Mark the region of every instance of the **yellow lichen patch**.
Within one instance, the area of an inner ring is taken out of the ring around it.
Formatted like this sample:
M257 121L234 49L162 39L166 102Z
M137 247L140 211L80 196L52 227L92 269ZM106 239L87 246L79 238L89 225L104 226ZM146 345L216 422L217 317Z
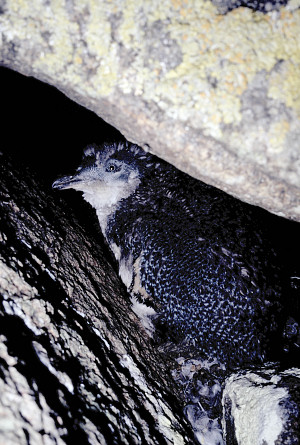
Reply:
M53 72L62 71L65 77L72 80L74 84L82 84L82 70L88 71L90 82L85 86L91 95L99 94L108 95L116 85L118 62L116 47L111 38L111 25L107 19L110 12L110 7L103 8L98 2L92 0L84 2L74 1L74 16L80 15L82 19L80 24L73 20L72 11L63 8L61 2L51 0L49 4L48 13L42 7L37 0L33 0L31 6L37 16L43 17L40 24L36 17L34 22L38 28L37 32L49 33L49 47L44 49L35 60L34 65L35 69L41 69L46 65L48 71L52 68Z
M290 128L290 124L286 120L282 120L282 121L271 124L269 135L270 134L269 142L270 140L270 147L272 147L273 154L274 153L280 153L284 148L284 142L287 134Z
M36 57L32 67L38 69L42 66L47 66L48 70L56 70L63 67L66 63L72 61L72 43L69 35L78 32L78 24L74 22L69 22L67 15L58 2L54 2L47 6L36 0L29 2L14 0L10 1L8 0L7 5L8 10L12 12L10 16L10 35L24 41L34 42ZM40 46L40 51L37 50Z
M173 8L178 10L179 9L181 11L183 7L187 5L188 3L188 1L186 0L171 0L171 5L172 3Z
M111 38L111 27L109 23L105 21L103 17L96 16L96 17L91 14L91 20L87 23L85 35L87 45L88 49L92 54L96 55L98 59L108 56L110 50ZM101 26L98 25L101 23Z
M81 56L79 54L75 54L73 60L73 62L76 64L80 64L78 65L82 64L83 60Z
M67 8L58 0L51 0L45 5L38 0L27 2L23 0L7 0L7 7L11 12L11 25L5 36L17 36L21 40L34 38L36 54L33 67L38 70L46 66L48 74L62 72L79 85L83 70L88 78L87 93L94 95L98 94L109 95L116 87L124 94L143 95L144 100L162 107L169 117L177 117L204 129L208 134L219 138L223 124L237 122L241 119L240 98L258 73L265 72L270 81L268 96L293 109L300 116L300 10L296 8L298 0L293 0L285 7L267 14L252 11L248 8L238 8L222 16L210 1L198 0L154 0L150 2L139 0L125 0L119 3L109 0L76 0ZM41 50L38 54L36 42L40 42ZM277 69L278 61L282 64L283 69Z
M270 84L268 93L269 97L279 101L294 109L300 118L300 79L299 66L294 63L290 61L285 61L287 62L281 63L281 68L272 73L270 77Z
M135 42L138 38L140 34L137 26L136 25L136 16L137 12L134 2L127 2L127 4L123 11L123 19L121 24L119 28L119 33L121 37L123 43L126 47L130 48Z
M185 95L185 101L195 108L203 111L209 118L214 116L213 122L219 122L216 118L220 113L224 118L224 122L231 122L240 117L238 97L243 93L256 74L263 70L267 72L271 71L279 60L284 60L292 57L295 62L300 56L298 35L300 27L300 12L295 10L293 14L283 9L281 14L275 13L266 14L254 13L246 8L239 8L224 16L219 16L216 21L216 11L211 7L204 7L204 2L197 2L197 6L187 19L188 28L185 23L172 22L167 26L172 35L180 45L183 55L182 63L166 75L160 86L160 95L164 95L164 86L168 92L167 83L171 77L173 85L177 82L181 84L185 82L192 86L193 96ZM195 94L207 89L211 89L208 79L212 74L214 78L216 91L210 98L210 104L205 103L205 108L194 101ZM283 101L287 106L296 105L295 100L298 82L294 82L294 86L286 79L280 79L288 93ZM299 59L289 73L289 77L300 77ZM172 98L176 106L180 105L181 98L175 94Z
M94 81L94 88L96 93L99 93L103 95L107 95L112 91L114 86L115 86L117 78L117 74L115 70L111 69L111 66L108 64L100 64L100 65L97 70L97 73L94 79L96 83Z

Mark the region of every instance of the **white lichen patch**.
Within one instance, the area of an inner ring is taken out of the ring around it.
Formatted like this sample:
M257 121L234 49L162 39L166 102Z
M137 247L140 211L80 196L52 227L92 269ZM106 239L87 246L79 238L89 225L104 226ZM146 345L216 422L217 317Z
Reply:
M223 405L227 399L231 404L231 414L234 420L235 432L237 440L240 445L245 445L262 444L271 445L275 444L284 426L286 414L281 403L288 398L288 392L286 388L278 386L278 377L274 380L265 378L248 371L245 375L232 375L227 381L223 395Z

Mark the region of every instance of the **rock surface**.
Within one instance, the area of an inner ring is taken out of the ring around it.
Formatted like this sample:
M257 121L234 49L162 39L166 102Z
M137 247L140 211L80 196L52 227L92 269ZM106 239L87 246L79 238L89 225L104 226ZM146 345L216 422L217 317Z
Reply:
M245 201L262 206L274 213L300 221L300 159L299 148L300 126L300 43L299 39L300 19L300 1L278 2L275 9L265 13L245 8L229 9L240 2L228 2L227 10L220 10L218 1L211 2L202 0L193 3L177 0L145 2L139 0L62 2L34 0L29 3L13 0L7 0L2 7L0 19L0 61L6 66L54 85L72 99L92 110L123 133L130 141L135 142L198 178L214 185Z
M175 397L176 390L166 365L150 344L130 306L130 301L113 268L106 260L100 244L87 236L68 210L68 215L59 199L55 202L46 189L26 174L15 169L9 161L0 154L0 206L1 210L0 231L0 412L0 443L7 445L71 444L75 443L88 444L194 444L193 434L182 414L180 398Z
M282 372L271 368L267 368L258 372L254 370L231 375L227 380L223 394L224 418L223 424L224 428L224 434L229 444L249 445L258 444L271 445L275 444L290 445L298 445L300 436L300 414L299 410L300 394L300 369L292 368Z

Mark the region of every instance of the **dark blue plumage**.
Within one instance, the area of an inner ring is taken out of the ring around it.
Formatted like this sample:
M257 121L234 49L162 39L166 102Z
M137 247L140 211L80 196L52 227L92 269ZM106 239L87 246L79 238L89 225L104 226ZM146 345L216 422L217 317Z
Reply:
M56 180L54 188L73 188L83 191L84 197L96 210L102 231L119 264L120 275L133 297L154 306L158 315L153 318L166 340L171 339L181 347L195 350L207 358L216 358L225 364L234 365L260 362L273 355L272 344L278 349L281 338L281 289L275 255L258 224L255 210L220 191L190 177L133 144L123 142L116 144L104 144L100 147L90 145L85 152L83 163L75 175Z

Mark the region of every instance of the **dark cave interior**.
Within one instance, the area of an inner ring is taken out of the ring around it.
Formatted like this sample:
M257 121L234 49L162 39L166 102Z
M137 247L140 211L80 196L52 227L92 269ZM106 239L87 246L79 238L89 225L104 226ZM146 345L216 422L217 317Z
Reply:
M73 102L57 89L34 78L24 76L6 68L0 67L2 105L4 112L4 124L2 128L2 150L11 154L17 161L29 166L45 181L51 184L55 175L63 174L67 171L71 171L78 166L81 156L83 147L92 142L100 143L106 139L117 138L121 136L118 131L106 123L94 113Z
M32 77L27 77L4 67L0 67L1 91L3 110L4 125L2 125L2 141L0 151L10 156L17 165L28 168L35 176L56 197L58 192L52 191L51 185L57 177L73 172L79 166L84 146L93 143L100 143L106 140L117 139L123 136L114 128L106 123L94 113L88 110L69 99L57 89ZM93 211L88 204L81 200L75 191L71 190L60 196L66 203L66 207L70 206L80 222L87 227L92 229L94 235L102 237L97 220Z
M30 169L35 175L49 190L49 194L57 194L51 188L52 181L63 174L71 173L79 164L83 149L87 144L95 142L100 143L106 140L116 139L123 137L117 130L106 123L94 113L72 101L55 88L31 77L27 77L0 66L1 91L3 115L1 151L10 155L14 162ZM300 224L271 214L262 210L262 218L266 219L269 226L270 232L282 255L282 260L289 272L289 276L293 277L292 286L292 303L299 319L300 307L300 266L299 262L300 240ZM100 234L96 218L91 208L73 191L68 191L60 197L72 208L77 218L86 226L90 224L95 235ZM86 217L88 211L90 218Z

